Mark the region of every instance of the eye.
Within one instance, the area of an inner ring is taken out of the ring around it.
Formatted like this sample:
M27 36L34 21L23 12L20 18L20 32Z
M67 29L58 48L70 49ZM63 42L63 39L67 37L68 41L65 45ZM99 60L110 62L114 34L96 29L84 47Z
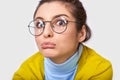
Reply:
M36 21L35 26L38 28L43 28L45 25L43 21L39 20L40 21Z
M64 20L58 20L57 22L56 20L56 25L59 26L64 26L68 23Z

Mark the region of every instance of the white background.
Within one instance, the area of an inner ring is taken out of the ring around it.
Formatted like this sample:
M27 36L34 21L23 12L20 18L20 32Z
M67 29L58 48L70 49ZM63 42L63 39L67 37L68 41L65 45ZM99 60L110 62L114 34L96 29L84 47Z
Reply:
M29 21L31 21L35 9L37 5L39 0L1 0L0 3L0 80L11 80L14 72L18 69L22 62L25 60L35 52L37 51L37 48L33 36L29 34L27 24L28 26ZM114 73L113 80L120 80L120 61L119 63L120 57L120 32L120 8L119 10L120 5L120 1L118 0L82 0L83 3L87 12L88 18L87 22L90 27L92 30L92 35L93 33L91 40L85 44L94 49L101 55L110 60L113 65L113 69Z

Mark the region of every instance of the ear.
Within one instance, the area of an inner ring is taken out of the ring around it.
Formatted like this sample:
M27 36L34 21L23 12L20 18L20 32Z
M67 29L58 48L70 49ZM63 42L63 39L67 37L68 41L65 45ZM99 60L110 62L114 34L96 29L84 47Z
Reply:
M78 34L79 38L79 40L78 38L79 42L83 42L85 40L86 36L86 26L84 25L83 24L82 28Z

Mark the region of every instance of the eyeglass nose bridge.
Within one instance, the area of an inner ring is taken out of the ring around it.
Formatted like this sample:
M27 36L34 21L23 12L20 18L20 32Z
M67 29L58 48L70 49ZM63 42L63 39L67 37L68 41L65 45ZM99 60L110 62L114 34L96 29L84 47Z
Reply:
M46 23L49 23L52 30L53 30L52 27L54 27L52 23L52 21L44 21L44 26L43 33L46 26Z
M43 33L47 22L48 23L49 23L52 30L53 30L53 26L54 27L52 23L52 21L44 21L44 26Z
M51 28L53 25L52 26L52 21L44 21L44 26L45 24L44 28L46 25L46 23L50 23Z

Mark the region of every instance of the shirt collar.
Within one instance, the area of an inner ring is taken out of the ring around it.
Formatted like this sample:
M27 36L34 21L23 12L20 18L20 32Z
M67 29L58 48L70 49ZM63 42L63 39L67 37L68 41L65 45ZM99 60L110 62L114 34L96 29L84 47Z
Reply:
M55 63L48 58L45 58L45 60L44 64L46 65L45 68L48 67L50 72L55 73L59 72L57 73L59 74L68 73L74 70L76 67L78 63L78 61L81 55L82 51L83 45L80 45L78 51L71 57L66 61L64 63L58 64Z

